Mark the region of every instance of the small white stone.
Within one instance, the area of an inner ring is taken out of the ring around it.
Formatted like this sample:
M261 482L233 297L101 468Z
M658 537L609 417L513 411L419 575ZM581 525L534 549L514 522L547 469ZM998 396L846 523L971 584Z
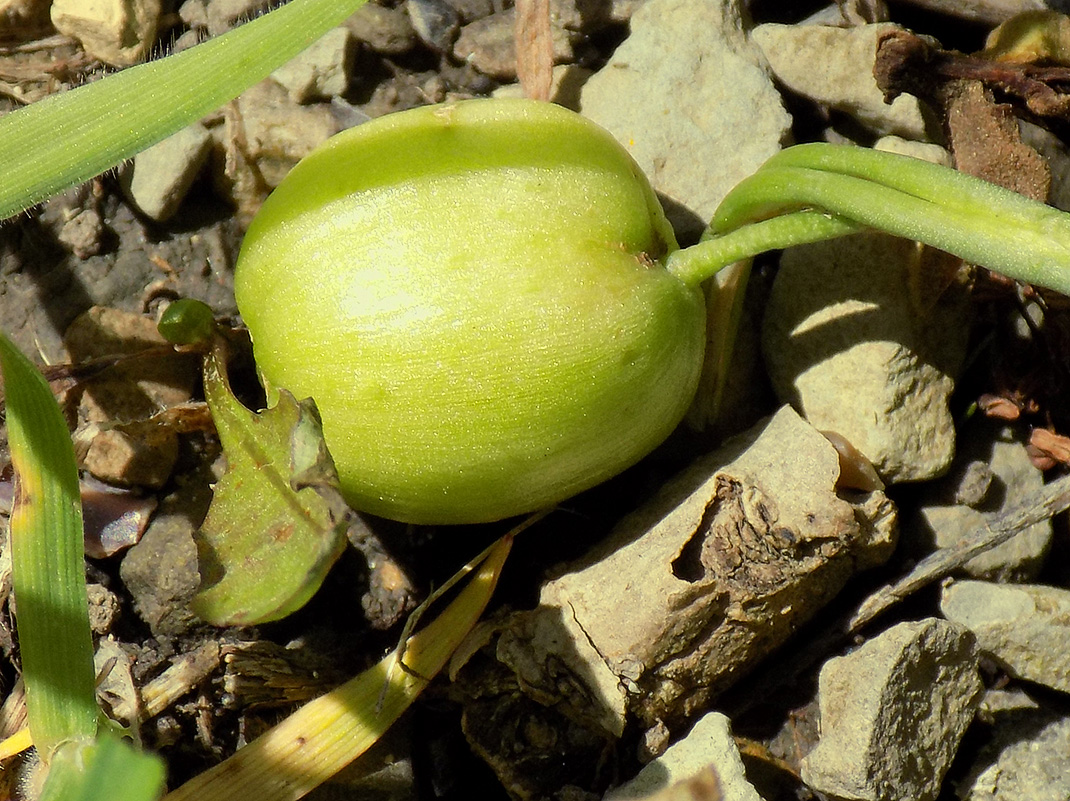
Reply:
M211 136L203 126L198 123L184 129L140 153L120 171L120 182L130 202L139 212L156 221L163 221L174 214L203 166L210 151Z
M965 294L950 288L928 309L917 309L911 280L925 256L914 243L881 234L865 233L785 250L768 303L763 324L763 350L773 387L781 401L792 404L817 429L837 432L868 458L886 483L922 480L941 475L947 468L955 453L955 426L948 404L967 344L969 307Z
M271 77L286 89L293 100L299 104L343 95L348 90L350 73L352 65L352 35L346 27L340 27L331 30L296 57L273 73Z
M959 581L945 588L940 609L947 618L969 628L976 636L980 647L998 661L1014 676L1032 681L1063 692L1070 692L1070 590L1042 585L1005 585L976 581Z
M616 49L608 64L584 85L581 96L581 112L610 131L629 151L657 190L668 199L667 216L682 238L697 238L728 191L778 151L789 135L791 120L756 48L746 41L736 2L729 0L648 0L631 18L631 36Z
M883 23L849 28L840 28L817 25L795 25L765 24L754 28L750 38L760 47L778 80L792 91L825 106L845 112L877 134L896 134L909 139L922 140L927 138L926 124L919 101L914 96L902 94L891 105L886 103L873 75L878 36L899 27Z
M606 793L602 801L629 801L648 798L672 785L686 781L712 766L719 783L722 801L761 801L761 797L746 778L743 763L731 733L729 718L719 713L709 713L698 721L685 737L671 746L664 754L645 766L634 779Z
M55 0L50 11L52 21L57 30L80 41L89 55L114 66L128 66L145 60L155 41L161 10L160 0Z

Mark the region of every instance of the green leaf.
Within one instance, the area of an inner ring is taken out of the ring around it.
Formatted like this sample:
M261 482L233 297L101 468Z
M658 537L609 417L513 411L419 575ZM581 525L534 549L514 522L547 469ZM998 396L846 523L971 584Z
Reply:
M217 485L208 516L196 537L203 585L194 600L193 610L203 619L216 625L244 625L278 619L296 611L312 596L344 548L348 508L337 491L337 474L323 440L319 416L312 400L297 402L289 392L281 391L277 405L259 414L250 411L235 398L227 382L223 354L217 345L205 360L205 395L215 421L228 463L227 472Z
M163 761L158 757L135 750L130 743L110 733L104 733L93 742L69 742L57 750L49 766L48 775L38 801L154 801L160 797L164 789L165 770Z
M13 580L29 728L39 752L46 763L60 743L95 736L99 714L95 696L95 677L85 578L82 519L77 470L73 447L63 416L43 376L15 346L0 332L0 370L3 376L9 445L17 482L10 522Z
M0 118L0 163L5 166L0 188L0 219L7 218L65 189L92 178L209 113L286 62L357 10L365 0L295 0L287 5L212 40L163 59L129 68L103 79L45 99Z

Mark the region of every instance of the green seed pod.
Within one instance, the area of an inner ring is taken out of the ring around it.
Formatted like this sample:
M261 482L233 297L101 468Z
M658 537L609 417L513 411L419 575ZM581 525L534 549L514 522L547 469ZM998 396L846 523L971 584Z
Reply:
M610 134L571 111L532 101L476 100L389 115L334 137L299 163L269 198L247 232L235 273L237 303L253 337L255 357L270 397L278 386L316 400L346 497L355 508L402 521L421 523L469 523L490 521L551 506L618 473L657 446L680 421L696 389L704 344L704 307L700 293L666 272L663 259L678 245L647 179Z

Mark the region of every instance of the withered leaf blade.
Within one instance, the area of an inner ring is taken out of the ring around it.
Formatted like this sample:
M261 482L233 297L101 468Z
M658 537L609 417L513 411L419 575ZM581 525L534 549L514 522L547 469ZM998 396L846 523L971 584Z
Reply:
M205 396L212 411L229 466L216 488L206 520L196 535L202 585L192 604L199 617L216 625L246 625L279 619L299 609L314 594L345 546L345 504L337 490L337 474L323 441L319 415L311 399L298 402L283 389L276 406L256 414L240 403L228 386L222 353L215 347L205 361Z

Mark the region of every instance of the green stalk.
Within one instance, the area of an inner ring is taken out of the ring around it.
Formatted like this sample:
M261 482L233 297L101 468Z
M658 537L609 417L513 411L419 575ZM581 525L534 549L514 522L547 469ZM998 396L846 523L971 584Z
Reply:
M671 253L666 261L666 268L686 284L696 286L730 264L752 258L760 253L785 247L830 239L863 230L863 226L824 212L803 210L741 226L722 235L715 235L711 227L701 243Z
M210 41L171 56L114 73L101 80L55 95L0 118L0 164L5 165L0 185L0 219L4 219L107 170L219 107L297 54L360 7L366 0L293 0L289 4Z
M29 726L34 743L45 761L64 742L90 739L96 735L99 712L95 696L95 676L84 570L82 520L77 470L71 439L61 412L44 378L4 335L0 334L0 370L3 376L9 445L16 478L16 491L10 519L10 539L19 639Z
M709 240L671 256L666 266L689 284L699 283L732 261L768 250L839 236L863 226L919 241L1016 279L1070 293L1070 215L977 178L911 158L870 150L817 144L792 147L769 160L759 171L733 188L711 220Z

